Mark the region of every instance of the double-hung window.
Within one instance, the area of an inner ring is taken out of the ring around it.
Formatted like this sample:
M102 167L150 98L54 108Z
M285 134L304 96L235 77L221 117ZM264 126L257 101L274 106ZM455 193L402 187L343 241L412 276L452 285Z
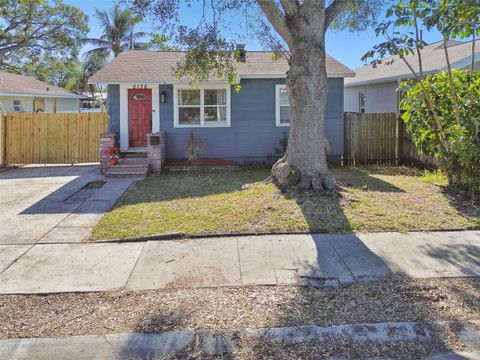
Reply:
M366 93L360 92L359 95L359 112L362 113L366 113L366 106L367 102Z
M276 126L290 126L290 109L288 93L285 85L276 85Z
M21 100L13 100L14 111L16 112L20 112L22 111L21 106Z
M191 87L177 86L175 90L174 98L175 102L175 127L215 127L230 126L230 90L229 86L203 86L199 88Z

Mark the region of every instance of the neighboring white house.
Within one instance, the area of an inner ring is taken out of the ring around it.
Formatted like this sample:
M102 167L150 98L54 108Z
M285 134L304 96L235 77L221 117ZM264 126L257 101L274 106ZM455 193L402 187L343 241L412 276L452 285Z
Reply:
M413 75L403 61L396 56L385 60L375 68L370 65L366 65L355 70L356 77L345 79L344 107L346 112L387 113L398 113L401 94L397 90L400 83L407 79L411 79ZM421 50L424 75L439 73L447 68L443 42L436 42L425 47ZM448 41L447 47L452 68L457 69L470 69L472 57L472 42ZM476 40L475 70L480 72L480 40ZM416 55L408 55L406 59L418 72L418 59Z
M5 112L74 112L78 111L81 99L87 98L83 95L80 95L66 89L51 85L33 78L0 71L0 113Z

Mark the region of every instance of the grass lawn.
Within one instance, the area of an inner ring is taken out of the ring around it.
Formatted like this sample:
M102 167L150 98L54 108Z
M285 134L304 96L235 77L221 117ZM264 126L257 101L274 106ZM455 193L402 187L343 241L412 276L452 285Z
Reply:
M342 198L323 197L313 194L307 195L304 203L300 205L291 196L281 194L273 184L260 182L268 176L270 169L245 169L233 171L193 172L177 172L165 173L158 177L149 177L124 194L113 210L104 217L93 231L91 239L120 239L174 232L189 234L210 233L316 231L320 232L377 231L406 231L415 230L458 229L480 226L480 209L459 195L447 190L444 177L437 174L426 174L415 169L400 167L379 167L372 166L357 168L333 168L332 171L341 189ZM253 184L245 190L240 190L243 184Z

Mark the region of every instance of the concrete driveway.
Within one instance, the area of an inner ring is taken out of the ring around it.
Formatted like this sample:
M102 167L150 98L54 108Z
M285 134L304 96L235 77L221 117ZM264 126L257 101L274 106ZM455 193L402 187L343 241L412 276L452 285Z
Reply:
M78 165L66 166L28 166L0 173L0 245L21 245L43 243L81 242L89 235L92 229L104 214L128 188L133 180L110 180L104 184L97 181L107 181L100 173L97 165ZM18 251L23 249L19 246Z

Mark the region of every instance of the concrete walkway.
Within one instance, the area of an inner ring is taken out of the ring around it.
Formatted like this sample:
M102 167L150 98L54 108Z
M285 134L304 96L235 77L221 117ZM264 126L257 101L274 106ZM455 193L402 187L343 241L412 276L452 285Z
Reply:
M318 286L336 286L366 279L380 278L392 272L402 273L415 277L453 277L480 276L480 231L467 231L463 232L400 233L381 233L338 235L282 235L195 239L187 240L120 243L48 244L36 244L26 249L20 245L0 245L0 294L69 292L82 291L112 291L122 289L140 290L173 287L196 287L238 285L260 285L307 284Z
M5 263L3 253L11 254L21 253L31 248L27 244L69 242L81 242L88 236L95 225L132 183L132 180L116 180L106 179L100 173L97 165L56 165L54 166L28 166L0 173L0 206L2 210L0 218L0 244L20 245L16 247L0 250L0 266ZM107 181L106 185L97 188L88 185L97 181Z
M241 329L235 332L218 330L214 331L201 331L189 330L147 334L135 333L77 336L61 338L39 338L0 340L0 358L16 360L25 359L49 360L58 359L155 359L174 358L175 354L182 350L207 356L220 356L226 354L234 354L239 350L236 341L240 334L248 337L252 344L259 341L288 345L307 343L320 343L327 341L383 343L396 342L424 343L434 340L436 336L434 328L448 323L446 322L420 323L409 322L392 322L388 323L354 324L335 325L323 327L314 325L291 327L248 329ZM477 340L480 336L480 332L473 326L477 323L464 323L459 331L458 340L469 347L470 352L437 354L426 359L432 359L480 359L480 344Z

